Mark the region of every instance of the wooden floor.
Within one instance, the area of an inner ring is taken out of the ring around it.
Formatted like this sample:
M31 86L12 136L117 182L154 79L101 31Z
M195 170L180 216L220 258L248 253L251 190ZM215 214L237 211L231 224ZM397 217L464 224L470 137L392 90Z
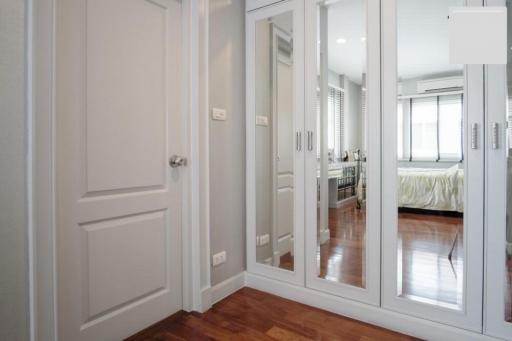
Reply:
M355 340L359 341L418 340L411 337L337 315L249 288L244 288L216 304L205 314L181 312L127 339L131 341L150 340L285 340Z

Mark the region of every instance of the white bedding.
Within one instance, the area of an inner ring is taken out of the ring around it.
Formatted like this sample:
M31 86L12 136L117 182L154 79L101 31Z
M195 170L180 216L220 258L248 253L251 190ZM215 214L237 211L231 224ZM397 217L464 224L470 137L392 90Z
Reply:
M446 211L450 211L463 212L463 186L464 180L463 171L456 166L446 169L401 168L398 169L399 184L398 201L398 207Z

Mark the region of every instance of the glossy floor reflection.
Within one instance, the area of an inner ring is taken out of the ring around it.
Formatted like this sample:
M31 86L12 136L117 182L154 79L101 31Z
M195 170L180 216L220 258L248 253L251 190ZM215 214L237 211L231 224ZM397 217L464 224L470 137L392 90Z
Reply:
M399 295L427 303L443 306L454 309L462 309L463 289L463 217L450 217L426 214L408 213L399 213L398 261L398 281Z
M506 284L505 311L505 320L512 323L512 255L508 255L507 258L507 262L506 266L507 272Z
M330 239L321 245L317 255L320 259L319 263L320 267L319 277L325 279L359 287L365 287L365 271L363 271L365 260L365 254L364 249L365 245L366 219L366 215L362 213L362 209L357 209L355 205L329 209L329 223Z
M462 277L463 261L462 257L463 227L463 217L451 217L421 213L399 213L399 228L398 245L402 246L399 251L401 276L400 275L401 295L413 299L446 306L456 309L462 300ZM329 210L329 219L330 239L319 247L318 253L320 269L319 277L360 287L365 287L364 267L365 261L365 214L354 206ZM448 256L453 247L451 262Z

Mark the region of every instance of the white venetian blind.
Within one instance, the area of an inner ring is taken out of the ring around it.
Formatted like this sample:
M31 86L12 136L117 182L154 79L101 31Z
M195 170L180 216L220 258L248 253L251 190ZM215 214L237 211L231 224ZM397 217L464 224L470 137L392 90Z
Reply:
M412 159L417 160L437 160L438 156L437 123L437 97L429 97L427 98L418 98L412 99L411 107L412 107L411 113Z
M462 118L463 114L462 95L447 95L445 96L439 96L439 155L440 159L451 160L462 160Z
M343 151L344 125L344 93L338 89L331 88L333 91L332 98L334 105L333 116L334 114L334 151L336 159L340 158Z
M328 123L328 150L333 150L335 158L340 158L343 151L344 125L344 92L338 89L329 86L328 99L328 113L327 117ZM317 94L316 108L317 114L317 158L320 158L321 145L320 106L320 94L318 91Z

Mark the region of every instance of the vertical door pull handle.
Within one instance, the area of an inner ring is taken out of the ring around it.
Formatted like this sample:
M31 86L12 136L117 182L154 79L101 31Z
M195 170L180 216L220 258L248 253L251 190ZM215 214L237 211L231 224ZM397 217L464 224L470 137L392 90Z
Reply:
M308 151L312 151L313 149L313 133L312 131L308 131Z
M499 124L496 122L495 121L492 125L492 133L491 131L492 139L492 149L498 149L499 147Z
M297 151L301 151L302 149L302 133L298 131L297 133L296 131L296 147Z
M471 129L471 148L475 150L478 149L478 125L477 123L473 123Z

